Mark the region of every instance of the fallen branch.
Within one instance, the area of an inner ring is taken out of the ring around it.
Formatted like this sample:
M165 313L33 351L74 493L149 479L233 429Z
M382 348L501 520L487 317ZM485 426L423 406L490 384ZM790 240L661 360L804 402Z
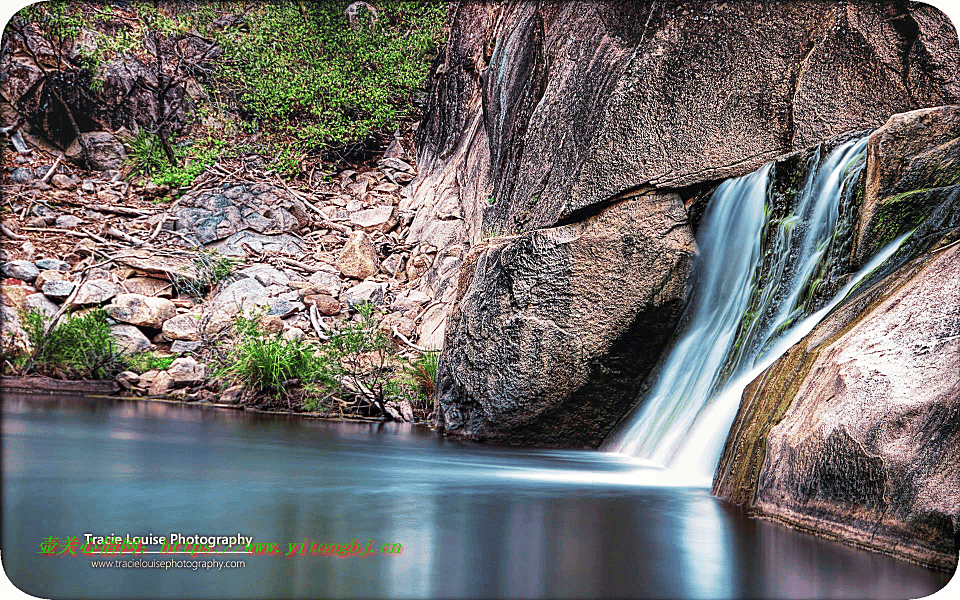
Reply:
M44 176L41 180L42 182L47 183L55 172L60 163L62 159L62 155L58 155L53 165Z
M19 235L13 232L4 225L0 225L0 233L13 240L22 241L29 240L28 236Z
M435 350L429 350L418 346L414 344L407 338L403 334L398 331L396 326L393 326L392 329L393 334L401 340L405 344L413 349L423 353L431 352L435 352Z
M310 305L309 313L310 321L318 337L322 341L328 341L330 337L321 332L319 321L318 313L315 303Z

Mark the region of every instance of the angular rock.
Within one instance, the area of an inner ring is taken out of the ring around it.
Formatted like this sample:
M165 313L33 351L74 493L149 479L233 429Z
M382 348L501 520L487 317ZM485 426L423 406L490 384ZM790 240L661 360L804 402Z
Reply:
M372 208L355 212L350 215L350 219L353 225L369 232L376 230L387 232L398 222L394 216L394 208L391 206L380 205Z
M960 316L960 249L957 230L946 241L884 279L846 300L810 333L746 388L714 481L714 493L724 499L750 507L760 515L810 531L950 571L957 567L957 525L960 521L960 466L955 448L960 447L960 341L956 331Z
M162 326L162 332L164 336L171 340L199 341L201 338L200 328L201 324L201 315L198 313L185 313L173 317L165 321Z
M185 197L173 214L177 219L177 230L194 236L203 244L225 239L245 230L262 234L294 231L310 223L310 218L302 201L281 189L268 186L261 187L254 186L234 186L227 189L202 191L198 195Z
M54 317L59 310L58 306L52 302L42 293L35 293L26 297L23 302L22 307L27 311L36 309L41 311L48 319Z
M175 359L166 372L170 376L173 386L180 387L201 383L205 377L205 369L204 365L200 364L192 357L182 357Z
M173 342L170 349L171 353L178 354L183 354L193 352L199 349L202 344L198 341L187 341L178 339Z
M244 230L236 233L225 239L210 245L224 256L239 257L244 257L251 253L248 249L256 253L271 253L284 254L290 256L302 256L306 250L297 238L287 234L273 235L265 235L258 233Z
M125 289L127 293L148 296L164 297L168 298L172 297L173 285L169 280L160 279L151 277L132 277L121 282L121 286Z
M65 280L53 280L44 282L41 290L46 297L61 301L67 299L73 292L76 288L76 283Z
M0 268L5 276L8 277L21 280L28 283L33 282L39 274L39 270L35 264L29 261L23 260L14 260L2 264Z
M34 286L42 290L44 284L49 281L69 281L69 276L65 271L41 270L34 282Z
M304 297L303 301L307 306L316 305L319 312L324 315L329 316L338 315L341 311L341 305L339 301L328 295L324 294L315 294Z
M156 329L160 329L165 321L177 315L176 308L171 301L163 298L152 297L135 294L120 294L113 298L111 304L105 307L105 311L109 317L121 322Z
M457 302L449 317L435 396L441 406L439 423L448 433L473 439L554 446L596 447L634 404L637 391L653 367L674 330L681 313L694 246L683 206L676 194L648 192L627 196L588 220L493 241L472 250L466 258Z
M62 190L71 191L77 189L77 184L73 179L66 175L57 173L52 176L51 180L51 184L55 187Z
M245 278L232 283L220 292L213 300L213 306L232 315L241 310L245 310L258 306L257 299L267 298L267 289L255 279Z
M339 299L351 307L355 307L360 304L366 303L370 303L376 306L382 304L388 287L386 283L368 282L363 282L342 292Z
M254 278L264 286L268 287L272 285L276 285L287 286L291 279L283 272L269 265L256 264L239 271L239 275Z
M336 274L322 271L314 272L310 277L309 281L312 285L313 290L317 292L329 295L335 298L338 297L344 286L343 280Z
M127 324L118 324L114 325L110 325L111 334L121 349L128 354L134 354L146 352L151 349L152 345L150 341L137 326Z
M374 244L366 233L358 231L353 233L345 244L337 261L337 266L342 274L348 277L362 280L377 273L379 269L379 264Z
M44 258L36 261L36 266L41 270L49 270L70 272L71 268L69 264L61 260L53 258Z
M154 396L164 396L170 391L173 381L171 375L166 371L160 371L150 380L149 387L149 395ZM141 376L141 382L145 377Z
M858 219L853 262L859 267L889 242L922 224L919 235L928 235L931 230L946 230L960 225L960 106L944 106L894 115L868 139L864 197Z
M102 171L110 169L121 169L126 161L127 156L122 144L118 138L109 132L99 132L81 133L90 155L86 157L89 168ZM65 152L67 158L83 166L82 146L79 139L75 139Z
M106 279L87 280L82 284L76 296L72 302L76 305L93 305L105 302L118 294L122 293L122 289L116 284ZM48 285L57 284L60 282L49 282Z
M21 167L17 167L10 173L8 181L12 184L21 184L31 182L37 178L32 169Z

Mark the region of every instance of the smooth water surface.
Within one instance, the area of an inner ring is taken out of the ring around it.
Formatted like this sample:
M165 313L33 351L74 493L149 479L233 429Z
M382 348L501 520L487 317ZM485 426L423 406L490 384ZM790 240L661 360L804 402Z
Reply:
M341 423L262 415L197 406L123 400L10 396L3 398L3 503L2 560L8 576L20 589L39 597L151 598L396 597L639 597L684 598L763 597L788 598L918 598L940 589L951 577L898 560L854 549L757 520L660 470L626 457L601 452L518 449L454 442L423 428L406 425ZM365 557L220 555L215 560L244 560L244 568L213 570L90 567L94 557L39 554L40 542L51 536L63 539L85 534L252 534L257 542L279 543L285 555L291 543L374 541L373 547L400 542L403 553Z

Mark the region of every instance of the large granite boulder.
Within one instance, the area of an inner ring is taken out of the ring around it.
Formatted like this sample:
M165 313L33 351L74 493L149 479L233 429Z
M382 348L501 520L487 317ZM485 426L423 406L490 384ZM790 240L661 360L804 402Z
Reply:
M956 569L960 525L960 367L960 229L947 236L939 245L848 301L746 388L714 481L715 495L753 508L757 514L820 534L946 569Z
M677 192L695 215L703 191L721 179L751 172L767 161L843 133L881 126L893 113L957 102L960 97L960 60L956 33L945 16L929 6L891 2L841 4L814 0L779 3L741 0L723 3L597 2L586 9L581 3L514 3L460 2L450 11L450 41L430 80L427 109L418 133L418 174L399 205L400 214L416 211L407 239L437 251L411 254L406 271L412 285L436 300L429 323L433 335L445 335L444 366L458 369L458 384L439 398L452 428L478 432L497 428L489 424L501 418L511 431L521 422L489 409L483 417L453 417L458 413L479 415L470 398L488 408L500 401L479 399L488 379L489 360L452 359L472 342L457 337L474 334L450 313L444 334L443 313L450 307L464 315L484 312L503 303L503 288L483 285L491 280L490 261L465 260L485 238L541 230L585 219L627 192L652 188ZM566 362L572 377L582 377L598 354L570 354L564 345L543 344L543 364ZM515 242L500 260L539 265L551 264L550 246ZM535 413L542 404L535 384L517 383L511 401ZM578 270L601 273L635 265L606 262L606 255L583 253ZM488 329L485 343L494 348L516 346L513 328ZM676 273L666 269L645 274L648 283L665 281ZM473 292L457 300L457 280L469 283ZM623 321L612 337L622 336L634 324ZM569 444L590 444L591 435L571 439ZM672 329L669 310L657 327ZM525 426L532 431L541 425L532 417ZM639 257L656 250L637 246ZM559 386L571 393L579 385ZM513 370L521 380L532 376Z
M919 110L893 116L869 137L864 191L853 255L855 263L863 264L882 247L902 234L920 226L920 234L939 234L944 229L960 226L960 106L952 105Z
M566 225L490 240L475 247L464 260L469 266L461 276L458 302L451 315L438 374L439 421L446 432L471 439L555 446L596 447L631 406L642 381L652 368L673 330L682 308L694 243L681 202L675 194L650 192L629 195L593 217Z

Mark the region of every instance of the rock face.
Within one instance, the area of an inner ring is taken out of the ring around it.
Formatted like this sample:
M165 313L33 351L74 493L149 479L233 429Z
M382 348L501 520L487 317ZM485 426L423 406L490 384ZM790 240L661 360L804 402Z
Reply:
M846 132L881 126L893 113L957 102L960 97L960 62L956 34L944 16L931 7L893 3L756 2L745 0L725 3L659 2L577 4L459 2L451 11L449 43L430 81L426 116L418 131L418 174L398 208L401 214L416 211L407 240L421 246L407 261L406 277L437 302L420 321L421 345L444 335L444 318L454 310L470 315L502 302L502 290L481 291L490 273L471 271L487 262L465 259L484 238L527 232L583 220L629 192L650 189L676 191L688 204L719 179L745 174L772 159ZM449 416L459 399L475 398L484 410L464 405L461 410L472 415L492 410L496 389L482 389L487 363L479 360L472 375L456 375L478 387L446 397ZM532 244L510 259L546 265L551 259ZM522 388L514 401L534 414L542 408L531 387ZM587 253L580 269L599 272L633 265L604 263ZM509 346L508 331L490 332L489 345ZM440 363L464 371L470 363L452 359L453 349ZM647 275L658 282L673 276L668 270ZM456 290L472 286L476 293L461 298ZM451 348L469 343L445 336ZM677 322L665 320L657 325L670 330ZM591 367L580 363L571 372L581 373ZM568 355L544 360L572 360Z
M885 125L873 133L869 138L864 198L860 212L853 259L858 264L862 264L879 249L897 237L919 226L921 235L960 226L960 106L953 105L909 112L892 116Z
M822 534L945 569L956 569L960 522L960 400L960 276L960 231L956 231L929 253L903 267L844 305L747 388L714 482L715 495L754 508L758 514Z
M448 432L474 439L543 445L596 447L633 402L641 381L648 374L671 333L682 306L694 242L686 226L684 208L675 194L650 193L628 196L586 221L495 240L477 246L466 259L470 267L462 277L459 302L451 315L438 375L437 394L443 428Z

